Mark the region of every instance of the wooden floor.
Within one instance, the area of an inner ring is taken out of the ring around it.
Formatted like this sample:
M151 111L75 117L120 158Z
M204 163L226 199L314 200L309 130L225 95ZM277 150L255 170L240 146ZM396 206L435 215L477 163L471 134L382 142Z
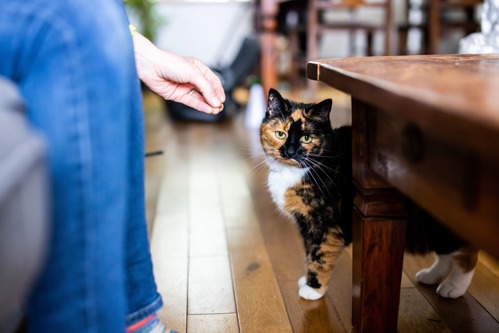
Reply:
M241 332L315 332L351 332L351 249L345 251L334 271L329 291L321 301L308 301L298 298L297 279L304 274L304 257L300 238L295 227L277 213L265 188L266 166L262 163L257 130L245 129L240 116L225 124L171 123L166 116L161 102L153 96L145 95L147 151L164 150L164 155L146 158L146 171L147 213L156 280L165 304L159 315L165 323L180 332L200 333ZM432 263L432 257L405 256L399 320L399 332L499 332L499 265L482 253L476 274L468 293L460 299L451 301L437 297L434 288L417 285L414 280L415 271Z

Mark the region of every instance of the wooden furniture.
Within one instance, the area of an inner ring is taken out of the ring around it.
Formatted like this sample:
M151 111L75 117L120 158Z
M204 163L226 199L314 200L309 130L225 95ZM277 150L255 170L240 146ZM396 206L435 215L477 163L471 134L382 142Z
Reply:
M270 88L277 88L277 66L276 35L277 21L278 7L280 0L258 0L254 2L255 20L255 30L260 34L261 50L261 59L260 64L261 80L264 91L267 94Z
M367 48L364 55L373 56L373 37L375 32L382 31L384 36L384 55L389 55L391 46L391 38L393 22L392 15L392 0L381 0L377 1L367 0L310 0L308 3L307 42L307 60L313 59L317 59L319 45L318 42L320 36L329 31L344 31L349 32L350 36L349 45L349 55L352 56L356 55L354 33L361 31L365 32L367 38L366 43ZM379 23L363 20L359 16L359 11L368 8L378 8L382 19ZM349 20L331 21L325 20L323 16L327 10L338 12L345 12L349 14ZM308 88L310 96L315 96L317 88L315 82L309 81Z
M414 29L420 30L422 36L420 54L434 54L438 53L438 47L442 32L454 30L459 30L465 36L478 31L480 27L475 11L478 6L483 3L483 0L429 0L423 1L405 0L405 12L406 22L398 27L399 50L398 54L407 54L407 39L409 30Z
M393 25L392 0L381 0L377 1L367 0L309 0L305 9L307 16L306 24L290 27L290 50L292 57L292 65L290 71L290 80L292 81L298 76L298 72L305 67L306 61L318 58L319 42L322 36L328 32L345 32L349 33L348 56L360 55L374 56L374 36L376 32L382 32L384 37L382 56L391 54L391 41ZM361 51L357 50L355 39L357 32L364 32L366 39L365 45L366 49ZM298 33L306 32L306 51L305 55L298 47ZM316 83L308 81L309 95L314 96L316 92ZM325 19L327 12L333 12L334 18ZM373 10L370 16L361 12L366 9Z
M404 210L401 192L425 208L456 233L499 259L499 172L499 100L496 95L499 90L499 55L431 55L425 56L370 57L322 60L309 62L307 70L308 78L321 81L352 96L353 158L353 177L359 192L354 202L353 287L352 322L358 332L396 332L405 230Z
M362 30L366 32L368 38L367 43L367 55L373 55L372 44L373 36L375 31L384 31L384 55L389 55L391 52L391 38L393 26L392 1L388 0L373 1L365 0L312 0L305 3L308 12L307 33L307 51L306 60L317 59L318 37L326 31L348 31L352 32ZM277 76L277 61L276 38L277 18L279 11L279 5L289 1L283 0L258 0L254 2L255 8L255 30L260 34L261 48L261 79L264 90L267 93L270 87L277 88L278 81ZM335 10L346 10L353 13L362 7L380 8L383 16L382 24L374 24L355 20L355 16L347 22L328 22L321 19L323 12L328 9ZM295 46L292 51L296 55L299 49ZM311 95L313 95L315 88L311 86ZM294 45L298 45L295 41Z
M377 1L369 0L310 0L308 3L308 25L307 23L308 32L307 59L316 59L318 47L317 41L322 34L329 31L346 31L351 34L358 31L365 31L367 38L367 49L365 54L370 56L374 55L373 50L373 36L376 31L382 31L384 34L384 48L383 55L390 55L392 20L392 0L381 0ZM363 19L359 15L359 11L368 8L379 8L377 15L381 14L382 18L379 23ZM325 12L330 10L336 12L345 12L349 14L348 20L326 20L324 17ZM356 53L353 38L350 38L349 55L353 57Z

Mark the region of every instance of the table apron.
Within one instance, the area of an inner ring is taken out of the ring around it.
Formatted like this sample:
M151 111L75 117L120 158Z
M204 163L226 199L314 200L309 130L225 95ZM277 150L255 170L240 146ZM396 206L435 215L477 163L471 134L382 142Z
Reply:
M421 126L402 117L365 105L366 129L369 168L384 180L433 214L439 220L465 239L498 257L497 237L499 233L499 166L496 161L489 158L480 152L463 149L459 141L447 141L427 131Z

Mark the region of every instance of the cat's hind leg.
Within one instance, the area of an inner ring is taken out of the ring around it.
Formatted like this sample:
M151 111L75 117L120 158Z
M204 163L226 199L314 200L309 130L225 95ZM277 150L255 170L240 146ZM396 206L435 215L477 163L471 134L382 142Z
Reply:
M299 293L300 297L310 300L316 300L321 298L327 290L331 274L336 262L344 247L343 240L333 234L329 234L318 244L310 244L306 245L307 259L307 275L302 277L298 281Z
M424 284L434 284L438 283L437 292L440 296L447 298L457 298L465 294L468 288L474 274L474 270L477 260L477 250L469 247L463 247L457 251L443 255L438 255L435 261L431 267L419 271L416 276L417 281Z
M441 296L447 298L457 298L465 294L471 282L473 277L478 256L478 251L471 248L462 248L459 250L451 253L452 263L450 273L447 279L438 286L437 293Z
M430 285L442 282L448 275L451 270L452 262L452 257L450 253L445 255L437 255L436 259L431 267L427 268L421 270L416 273L416 280L421 283Z

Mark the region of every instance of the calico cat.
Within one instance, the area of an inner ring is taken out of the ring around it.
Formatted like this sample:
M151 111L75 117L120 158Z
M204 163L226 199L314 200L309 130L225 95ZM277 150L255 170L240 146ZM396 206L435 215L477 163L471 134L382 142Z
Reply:
M306 254L306 275L298 279L299 295L306 299L313 300L321 298L327 290L331 273L342 250L352 242L352 210L355 191L352 181L351 164L351 126L345 126L333 129L330 120L332 100L328 99L316 104L297 103L283 98L278 91L271 89L269 93L267 110L260 128L261 143L269 167L268 188L274 202L280 211L296 223L302 237ZM425 284L439 283L437 291L442 297L455 298L462 296L466 291L471 281L477 260L477 250L469 246L449 232L424 211L407 200L409 216L407 230L406 251L423 254L433 251L437 252L437 259L431 267L417 272L416 280Z

